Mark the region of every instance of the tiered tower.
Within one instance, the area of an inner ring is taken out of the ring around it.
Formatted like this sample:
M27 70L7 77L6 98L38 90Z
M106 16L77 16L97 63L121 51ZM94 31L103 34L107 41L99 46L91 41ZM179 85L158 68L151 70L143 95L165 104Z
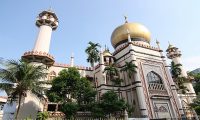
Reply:
M181 64L181 58L180 60L182 53L181 55L181 51L176 47L170 44L169 45L167 51L166 49L167 55L167 56L169 59L173 59L171 60L176 64ZM189 80L188 82L190 83L186 84L185 84L189 91L188 92L188 93L193 94L195 94L195 92L191 82ZM182 67L184 66L180 66L181 72L180 78L181 77L186 77L187 78L188 77L186 72L184 68Z
M183 83L183 84L186 88L187 86L188 91L186 91L186 94L183 94L179 93L179 98L181 102L183 108L185 112L185 114L187 117L191 117L195 115L193 111L190 110L192 109L188 109L188 104L192 103L194 98L196 98L196 95L194 89L192 85L191 80L188 76L186 72L183 67L184 66L180 66L181 72L180 77L184 77L188 80ZM167 57L172 60L175 64L181 64L181 55L182 55L180 50L176 47L170 44L169 45L167 51L166 49L167 55Z
M53 64L54 62L54 57L49 54L50 43L51 39L51 35L53 30L57 30L56 29L58 26L58 19L55 13L51 10L46 10L42 12L41 12L37 18L36 21L36 26L40 28L38 36L36 40L35 45L32 51L25 52L23 56L22 55L22 59L27 60L29 62L37 62L42 63L49 66Z

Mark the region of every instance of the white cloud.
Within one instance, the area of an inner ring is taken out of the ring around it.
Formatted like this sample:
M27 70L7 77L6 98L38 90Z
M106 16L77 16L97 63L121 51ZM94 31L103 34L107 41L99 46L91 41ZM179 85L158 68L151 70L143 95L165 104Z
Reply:
M200 68L200 56L193 56L186 58L182 58L182 63L184 67L186 70L187 71L191 71L197 68Z

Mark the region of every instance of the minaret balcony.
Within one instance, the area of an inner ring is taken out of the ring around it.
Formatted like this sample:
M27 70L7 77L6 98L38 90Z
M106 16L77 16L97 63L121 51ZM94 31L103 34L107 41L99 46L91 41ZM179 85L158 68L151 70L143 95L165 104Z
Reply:
M29 62L38 62L43 63L47 65L54 65L52 64L56 61L54 61L54 57L48 53L40 51L41 52L35 51L28 51L27 53L26 51L22 57L22 59L27 60Z

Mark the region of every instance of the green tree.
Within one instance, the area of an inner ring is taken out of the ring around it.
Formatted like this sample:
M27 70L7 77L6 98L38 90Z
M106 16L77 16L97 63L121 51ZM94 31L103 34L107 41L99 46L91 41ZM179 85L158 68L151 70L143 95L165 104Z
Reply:
M178 84L179 90L182 94L186 94L187 91L189 91L187 87L183 85L185 84L182 84L188 81L187 78L183 77L178 77L177 76L176 81L177 86Z
M175 64L172 60L171 65L171 71L172 77L176 79L177 78L178 78L181 73L181 68L179 68L183 65L179 64Z
M41 97L44 89L45 88L41 86L45 84L44 83L43 81L38 81L46 77L47 74L45 72L45 67L41 65L36 65L30 64L26 62L22 61L8 60L9 61L5 61L1 64L3 67L4 68L0 68L0 78L1 78L3 82L1 83L0 84L0 89L5 90L7 93L10 99L11 104L13 101L14 100L18 99L18 105L16 114L16 118L17 120L18 116L20 110L22 99L22 98L27 96L27 91L31 91L32 93L37 95Z
M132 74L137 72L136 71L137 66L131 62L125 62L125 64L124 69L123 67L120 71L122 72L123 71L127 72L129 79L132 79L130 78L134 75Z
M194 102L190 104L190 107L194 109L196 111L197 115L200 115L200 95L197 95L197 98L192 101Z
M48 118L48 112L39 112L37 115L37 120L47 120Z
M50 102L61 102L59 103L63 104L62 111L65 113L70 112L70 113L71 115L66 114L67 118L68 116L72 117L75 113L71 113L72 112L76 112L76 108L80 109L81 110L85 110L89 108L91 103L93 103L95 99L96 91L94 91L92 86L89 80L86 79L81 77L79 71L75 68L68 68L68 70L65 69L60 72L58 77L57 77L52 81L52 85L51 89L47 92L47 96ZM65 107L69 107L70 108L65 108ZM69 110L72 109L71 111Z
M117 79L115 78L119 77L118 74L118 70L115 66L115 64L110 64L110 65L105 67L103 72L106 72L106 75L109 76L109 77L111 81Z
M200 73L195 73L189 72L188 75L190 78L194 79L196 83L194 85L194 89L197 95L198 94L200 93Z
M81 79L77 81L76 88L75 87L76 91L76 99L79 106L82 106L80 107L84 109L83 110L87 109L90 105L92 103L95 101L96 91L94 91L94 90L90 82L90 81L85 78L81 78ZM86 107L85 109L83 108Z
M75 98L76 92L76 86L77 82L80 78L80 75L77 69L72 67L73 68L68 68L68 70L65 69L60 72L58 77L55 78L52 82L52 86L50 90L46 92L48 93L47 94L49 101L54 102L64 102L66 101L71 102L73 97L74 98Z
M197 73L189 72L188 75L190 77L196 81L196 82L200 82L200 73Z
M73 102L64 102L61 108L61 110L65 115L67 119L73 119L71 118L75 117L76 113L77 112L79 108L77 103Z
M101 105L101 103L97 102L95 102L91 104L91 109L90 110L92 114L92 117L95 118L105 118L105 116L106 114Z
M187 90L188 91L189 91L185 85L184 87L184 83L188 81L188 79L184 77L182 77L180 76L182 71L181 72L181 68L179 68L183 65L179 64L175 64L172 60L171 65L171 70L172 78L173 78L175 83L177 84L179 91L183 94L185 94Z
M110 116L111 116L111 114L115 113L115 112L124 110L127 106L126 105L125 101L123 99L119 99L117 94L112 90L110 91L108 91L102 95L101 100L101 106L103 110L105 113L106 114Z
M85 51L88 56L87 61L88 62L91 64L91 67L94 67L94 63L99 61L100 57L99 56L99 52L98 47L99 47L101 46L97 43L94 43L90 41L88 44L90 45L86 48L86 50Z

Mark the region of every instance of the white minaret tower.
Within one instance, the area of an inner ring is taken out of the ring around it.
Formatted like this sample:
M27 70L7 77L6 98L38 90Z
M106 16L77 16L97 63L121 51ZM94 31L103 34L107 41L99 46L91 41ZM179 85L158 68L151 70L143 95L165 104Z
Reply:
M74 67L74 54L72 52L70 60L70 67Z
M169 59L173 59L171 60L176 64L181 64L180 58L182 54L181 55L181 50L180 52L178 48L173 46L174 45L169 44L167 51L166 49L167 55L167 56ZM181 70L181 77L187 77L187 74L183 67L184 66L180 66Z
M179 97L181 102L183 106L183 108L187 108L188 106L186 105L192 103L194 98L196 98L196 95L194 89L190 80L188 79L189 80L183 83L183 84L189 91L186 92L186 94L181 94L180 92ZM181 50L180 52L178 48L173 46L174 45L169 44L169 46L167 50L166 49L167 55L167 56L169 59L173 59L171 60L176 64L181 64L181 59L180 61L181 54ZM180 77L183 77L188 78L187 74L183 67L184 66L179 67L181 68L181 73ZM190 114L186 114L186 116L191 117L192 115ZM183 103L187 103L188 104L183 104Z
M43 63L47 65L52 65L54 62L54 58L49 53L50 44L52 31L55 30L58 26L58 19L55 13L51 10L47 10L40 13L36 20L36 26L39 27L39 31L38 36L35 43L35 46L34 46L32 51L27 52L26 51L22 57L22 59L28 60L30 62L36 62Z
M178 48L173 46L174 45L169 44L167 51L166 49L167 55L167 56L169 59L173 59L171 60L176 64L181 64L181 62L180 58L182 54L181 53ZM188 89L189 90L188 93L193 94L195 94L195 92L191 82L189 81L185 83L185 85ZM184 77L188 78L187 74L184 68L182 67L184 66L180 66L181 70L181 74L180 77Z

